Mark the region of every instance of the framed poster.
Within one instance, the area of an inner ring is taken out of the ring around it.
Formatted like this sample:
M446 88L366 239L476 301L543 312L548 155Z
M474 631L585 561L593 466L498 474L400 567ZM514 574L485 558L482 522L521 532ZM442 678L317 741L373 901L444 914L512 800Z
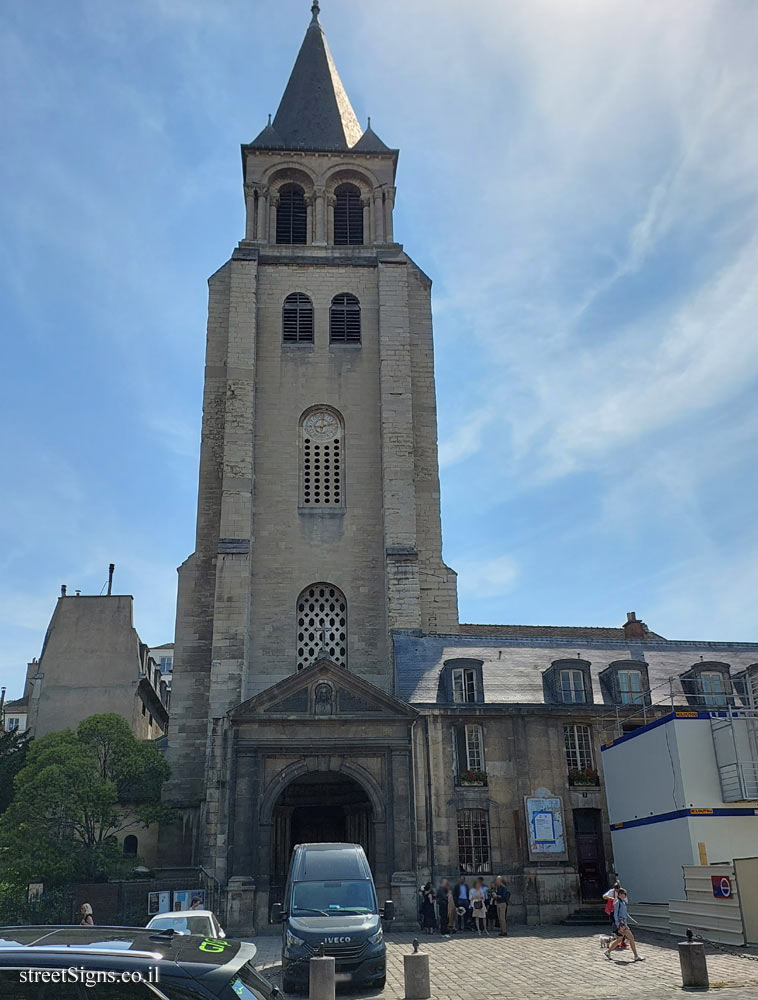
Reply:
M199 905L195 908L201 909L205 908L205 889L189 889L187 890L174 890L173 895L173 904L171 908L174 912L189 910L196 899Z
M562 811L562 801L559 797L547 795L540 795L526 798L526 817L530 856L547 856L565 855L566 851Z
M147 895L148 915L152 916L159 913L169 912L171 909L171 893L167 891L162 891L158 892L149 892Z

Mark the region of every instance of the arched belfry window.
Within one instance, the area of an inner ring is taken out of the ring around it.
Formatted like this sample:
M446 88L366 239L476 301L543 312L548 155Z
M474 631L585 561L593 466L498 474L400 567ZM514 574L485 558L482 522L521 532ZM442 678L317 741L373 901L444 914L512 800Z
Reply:
M309 297L302 293L291 293L284 301L283 307L282 338L284 343L313 343L314 337L314 321L313 306Z
M301 481L301 507L307 509L330 508L344 508L344 429L343 422L338 412L327 407L317 407L306 412L301 419L300 429Z
M361 308L359 300L353 295L348 293L342 293L333 298L330 310L330 343L361 344Z
M340 589L329 583L316 583L303 590L296 603L298 670L303 669L323 657L327 657L340 666L347 667L347 605L345 597Z
M363 208L360 190L355 185L346 183L339 186L335 192L334 219L334 243L340 245L360 245L364 243Z
M276 244L305 244L307 235L307 212L303 188L295 184L287 184L279 190L276 220Z

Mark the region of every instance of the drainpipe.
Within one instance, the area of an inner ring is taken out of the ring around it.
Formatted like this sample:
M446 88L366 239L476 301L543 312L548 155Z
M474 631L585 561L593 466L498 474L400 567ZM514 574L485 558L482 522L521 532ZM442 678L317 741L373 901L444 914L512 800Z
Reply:
M430 751L429 724L428 716L424 714L425 758L426 780L427 824L427 846L430 870L430 876L433 886L435 883L435 872L436 868L434 846L434 831L431 770Z

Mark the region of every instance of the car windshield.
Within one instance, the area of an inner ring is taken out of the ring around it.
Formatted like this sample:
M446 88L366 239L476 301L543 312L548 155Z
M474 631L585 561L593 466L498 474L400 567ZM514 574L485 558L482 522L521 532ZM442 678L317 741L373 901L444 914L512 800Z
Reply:
M200 934L207 935L213 931L208 917L204 916L177 916L155 918L150 923L150 930L166 930L170 929L179 934Z
M340 881L317 881L296 883L293 890L292 903L292 915L297 916L330 916L341 913L364 914L378 912L373 887L368 880L342 880Z

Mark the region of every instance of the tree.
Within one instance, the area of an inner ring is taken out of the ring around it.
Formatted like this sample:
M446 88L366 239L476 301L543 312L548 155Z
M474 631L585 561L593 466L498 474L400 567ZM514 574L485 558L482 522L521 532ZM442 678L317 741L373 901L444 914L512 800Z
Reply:
M115 874L123 867L116 834L137 820L146 826L157 821L169 821L173 812L160 804L161 787L169 775L168 765L154 744L135 739L124 719L114 714L102 714L85 719L76 729L50 733L31 742L24 766L16 776L12 803L0 820L0 847L5 877L21 887L33 878L41 878L53 888L73 881L102 878Z
M16 730L8 732L0 731L0 814L4 813L11 801L13 793L13 784L15 777L23 766L25 761L28 747L28 734Z

